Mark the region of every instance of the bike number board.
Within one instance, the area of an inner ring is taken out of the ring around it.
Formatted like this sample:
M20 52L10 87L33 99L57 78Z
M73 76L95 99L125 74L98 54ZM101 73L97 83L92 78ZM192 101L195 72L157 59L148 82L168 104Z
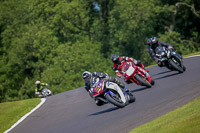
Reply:
M93 96L95 96L101 94L103 91L103 81L99 81L97 84L97 86L93 88Z
M96 89L96 90L99 94L100 89L98 86Z
M133 67L129 67L127 71L126 72L127 75L130 76L132 75L135 70Z

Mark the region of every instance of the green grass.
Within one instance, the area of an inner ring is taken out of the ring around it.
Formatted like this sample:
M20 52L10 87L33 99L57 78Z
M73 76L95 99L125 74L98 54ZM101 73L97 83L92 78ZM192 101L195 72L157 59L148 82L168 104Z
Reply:
M173 111L150 122L132 130L130 133L199 133L200 131L200 97L193 101Z
M0 103L0 133L2 133L8 129L15 123L23 116L27 113L31 111L33 108L39 104L41 100L39 98L36 98L32 99L25 100L10 102Z
M200 55L200 51L186 55L183 56L186 57L196 55Z

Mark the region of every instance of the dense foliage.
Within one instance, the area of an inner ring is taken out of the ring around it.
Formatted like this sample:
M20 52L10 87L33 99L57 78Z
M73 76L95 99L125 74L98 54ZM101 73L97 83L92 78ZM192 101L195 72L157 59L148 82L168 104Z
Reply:
M82 78L81 79L82 72L86 70L106 72L113 76L115 75L112 69L112 64L110 57L113 53L133 57L140 60L146 65L151 65L153 61L147 52L147 48L146 41L149 37L156 36L161 40L172 44L179 53L186 54L200 50L200 0L168 0L164 1L150 0L74 0L1 0L0 3L0 102L12 100L24 99L34 97L35 80L40 80L49 84L51 89L54 93L58 93L79 87L84 85Z

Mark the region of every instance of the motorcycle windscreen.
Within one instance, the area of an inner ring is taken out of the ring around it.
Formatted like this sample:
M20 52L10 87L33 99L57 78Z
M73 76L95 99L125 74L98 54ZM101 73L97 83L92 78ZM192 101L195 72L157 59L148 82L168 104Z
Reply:
M124 73L128 76L130 76L134 73L135 69L135 67L134 69L131 65L130 67L124 67L122 71L124 72L122 73Z
M134 73L135 69L136 68L130 67L129 68L126 72L127 75L130 76Z
M159 46L155 49L155 53L158 55L164 55L165 48L161 46Z

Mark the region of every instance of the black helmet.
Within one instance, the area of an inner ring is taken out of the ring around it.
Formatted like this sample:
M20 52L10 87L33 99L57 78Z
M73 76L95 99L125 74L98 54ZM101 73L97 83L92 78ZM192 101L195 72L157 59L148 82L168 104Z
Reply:
M156 45L158 42L158 38L156 37L152 37L151 40L151 44Z
M119 62L119 56L117 54L113 54L111 57L112 62L116 64Z
M91 72L87 71L84 71L82 75L82 77L85 82L89 82L91 77Z

